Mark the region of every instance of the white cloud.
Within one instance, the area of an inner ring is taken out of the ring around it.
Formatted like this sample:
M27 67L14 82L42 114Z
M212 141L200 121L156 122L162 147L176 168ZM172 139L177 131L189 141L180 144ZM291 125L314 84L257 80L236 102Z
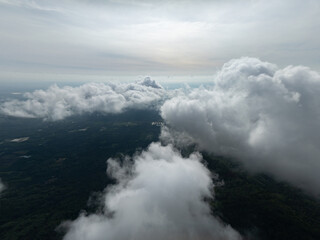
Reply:
M175 132L175 137L177 131L189 136L202 149L219 154L228 155L241 160L249 170L267 172L281 180L285 180L316 194L320 194L320 151L319 147L320 137L319 131L320 127L320 75L306 67L298 66L291 66L281 69L274 65L254 58L241 58L226 63L216 77L214 81L215 86L211 89L198 88L189 93L168 100L161 108L162 116ZM169 133L166 131L166 139Z
M108 239L116 240L137 239L141 240L158 239L179 240L194 239L240 239L240 235L229 226L225 226L211 215L209 206L203 198L211 198L212 183L210 173L201 162L201 155L195 153L184 159L172 146L162 146L158 143L152 143L147 150L133 157L133 163L127 158L121 167L117 159L108 159L108 173L117 180L117 184L106 189L103 206L104 212L88 215L82 214L75 220L64 224L68 231L63 240L97 240Z
M7 115L19 117L42 118L50 120L59 120L77 114L97 112L108 113L119 113L128 108L146 108L151 107L166 96L166 91L157 83L149 78L137 83L126 84L114 83L102 84L104 83L90 83L82 85L78 87L69 87L71 86L59 87L55 84L46 90L37 90L31 93L24 94L25 100L8 100L0 105L0 112Z

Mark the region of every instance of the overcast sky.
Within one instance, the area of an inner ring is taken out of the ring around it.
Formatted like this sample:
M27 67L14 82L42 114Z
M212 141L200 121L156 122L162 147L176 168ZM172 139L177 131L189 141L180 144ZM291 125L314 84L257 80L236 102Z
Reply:
M320 0L302 0L262 1L258 0L194 1L138 1L66 0L62 1L44 0L0 0L0 82L11 80L86 80L121 79L125 76L185 76L190 80L192 76L212 76L227 60L244 56L256 57L283 66L292 65L305 65L320 71Z

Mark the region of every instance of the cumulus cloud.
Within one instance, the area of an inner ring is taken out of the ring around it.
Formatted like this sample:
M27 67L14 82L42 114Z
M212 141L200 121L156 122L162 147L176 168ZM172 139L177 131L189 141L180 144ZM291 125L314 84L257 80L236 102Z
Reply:
M145 79L141 81L138 81L139 84L149 87L158 88L162 88L162 86L156 82L157 81L151 79L150 77L145 77L147 78L143 78Z
M147 150L133 157L132 161L126 159L121 165L117 159L108 159L108 173L117 180L117 184L106 189L103 204L103 209L101 213L87 215L81 214L76 220L63 224L68 230L64 240L95 240L110 239L114 240L137 239L141 240L158 239L178 240L193 239L241 239L240 235L229 226L225 225L211 215L209 206L203 199L212 197L211 192L213 186L209 172L201 162L201 155L197 153L192 154L187 158L183 158L171 145L163 146L159 143L152 143Z
M0 112L7 115L18 117L41 118L52 120L59 120L77 114L97 112L108 113L120 113L128 108L146 108L152 106L165 97L166 91L157 83L149 78L145 78L143 81L128 84L112 83L105 84L101 83L89 83L76 87L65 86L65 87L52 86L46 90L37 90L33 92L24 94L25 100L8 100L0 105Z
M230 61L224 65L215 78L213 89L198 88L186 94L175 97L165 102L161 109L162 116L170 127L175 133L179 132L190 138L202 149L219 154L227 155L241 160L248 169L269 173L281 180L285 180L316 194L320 194L320 150L319 146L320 140L320 74L306 67L300 66L289 66L280 70L276 65L253 58L246 57ZM168 130L163 135L168 139Z

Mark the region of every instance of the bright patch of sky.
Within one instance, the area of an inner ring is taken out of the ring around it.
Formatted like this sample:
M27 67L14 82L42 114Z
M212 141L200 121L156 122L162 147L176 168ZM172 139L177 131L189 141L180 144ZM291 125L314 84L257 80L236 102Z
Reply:
M11 80L76 81L94 81L115 80L124 81L135 80L140 76L151 75L161 81L210 81L217 70L230 59L245 56L259 57L263 60L273 62L280 66L295 65L306 65L317 70L320 69L319 57L320 53L320 2L316 0L302 0L264 1L259 0L195 1L184 0L180 1L103 1L67 0L63 1L43 0L0 0L0 82Z

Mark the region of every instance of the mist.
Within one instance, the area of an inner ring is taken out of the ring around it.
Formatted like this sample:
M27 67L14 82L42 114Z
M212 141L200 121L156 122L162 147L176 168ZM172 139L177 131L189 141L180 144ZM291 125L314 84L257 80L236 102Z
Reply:
M232 60L225 64L217 74L214 80L214 85L213 89L197 88L182 96L175 97L165 102L161 109L161 114L163 118L175 134L175 142L179 141L179 131L181 141L190 140L198 145L200 149L221 155L228 156L241 161L248 170L255 172L262 172L270 174L280 180L286 181L316 195L320 193L320 177L318 173L320 169L320 152L319 148L320 136L319 132L320 126L320 74L304 66L290 66L280 69L276 65L253 58L245 57ZM163 137L170 137L170 130L163 132Z
M111 239L115 240L136 239L142 240L153 239L181 240L186 239L192 240L203 239L232 240L241 239L240 235L229 226L212 216L208 200L212 199L213 185L210 172L203 164L201 154L195 153L184 159L172 145L163 146L159 143L152 143L146 150L133 156L132 160L128 157L121 160L112 158L108 160L108 174L116 180L116 184L106 188L102 200L103 211L93 214L81 214L76 220L67 222L61 226L68 230L63 240L94 240Z

